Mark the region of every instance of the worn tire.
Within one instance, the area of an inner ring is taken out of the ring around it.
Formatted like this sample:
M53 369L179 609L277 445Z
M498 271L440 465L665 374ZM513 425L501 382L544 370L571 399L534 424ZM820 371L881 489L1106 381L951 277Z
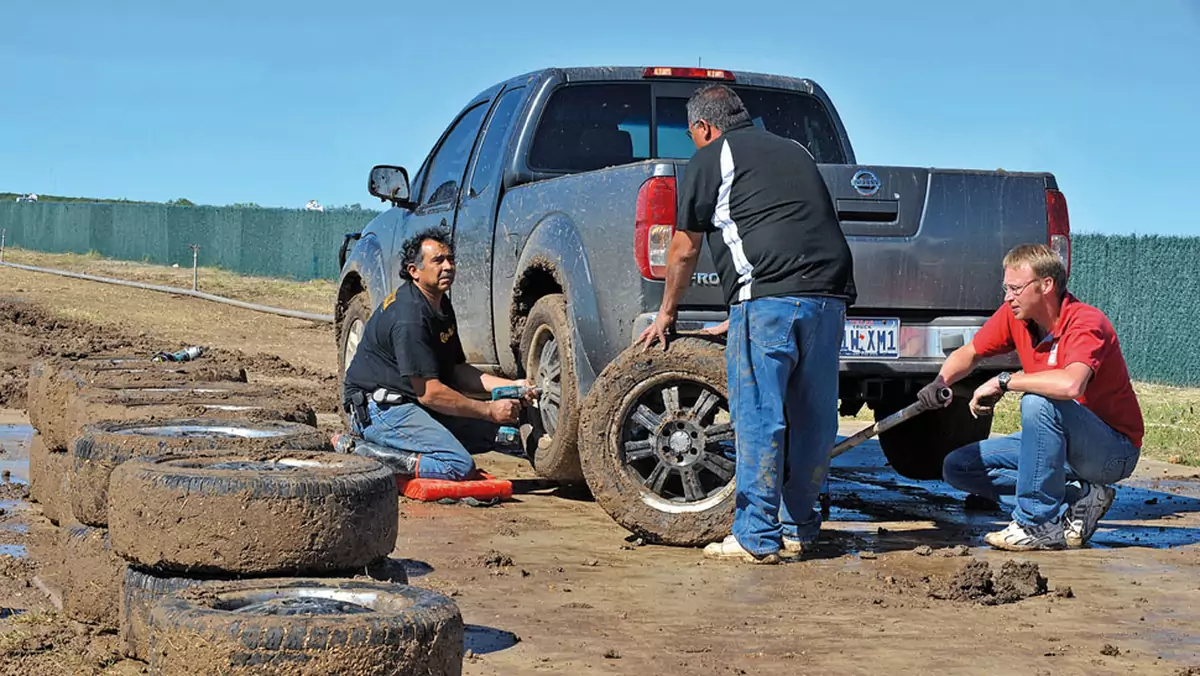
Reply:
M534 304L524 325L519 346L523 369L528 379L543 390L539 407L530 411L533 432L527 439L527 450L537 475L548 479L565 482L580 482L584 480L579 455L578 432L580 410L573 356L574 348L571 326L568 320L565 297L561 294L553 294L542 297Z
M124 573L123 588L121 595L119 641L125 656L145 661L149 656L149 613L158 601L175 592L199 585L209 580L194 578L156 575L127 565ZM368 566L363 570L346 571L335 576L348 577L360 574L366 579L400 585L408 585L408 578L403 563L396 559L387 558Z
M314 451L331 450L328 439L314 427L292 422L256 422L201 418L141 421L102 421L84 426L74 445L70 475L70 509L76 519L85 524L100 527L107 525L109 476L115 467L132 458L153 458L175 453L191 453L215 451L235 451L248 452L280 449ZM191 430L187 432L170 432L175 429ZM257 438L251 435L271 435Z
M963 381L952 386L953 398L950 407L924 413L878 435L880 446L889 463L898 474L913 480L941 480L943 476L943 461L949 453L965 445L988 438L992 422L992 417L973 418L969 409L969 403L975 389L980 383L976 381ZM916 401L916 395L895 391L888 394L874 409L876 423Z
M733 432L728 416L725 356L722 343L718 339L687 335L671 342L667 352L630 347L607 366L597 379L584 404L580 429L582 469L597 503L619 524L650 542L683 546L695 546L719 540L730 532L735 504L733 448ZM681 385L686 389L676 389L677 413L668 415L664 397L659 395L660 407L652 410L658 432L647 434L647 440L632 439L635 424L648 431L635 414L651 397ZM679 452L665 443L682 433L689 447ZM659 489L671 495L657 494L642 482L665 474ZM642 458L626 462L626 444L637 445ZM687 498L686 472L693 472L696 499ZM698 405L704 396L717 398L706 405ZM699 423L690 427L692 418ZM725 480L716 471L729 476Z
M32 423L45 437L51 450L68 449L72 441L67 412L67 404L79 389L92 386L129 387L184 383L215 382L246 382L246 374L243 368L219 364L175 363L162 363L145 360L126 359L117 361L93 358L81 360L53 359L31 367L31 382L36 378L37 384L31 386L31 393L37 397L28 404Z
M150 667L155 673L204 675L273 674L338 674L416 676L459 676L462 671L464 626L460 611L450 598L416 587L350 580L280 579L209 584L178 592L157 603L150 613ZM318 613L306 614L288 603L305 604Z
M108 531L79 524L64 527L60 533L63 561L62 596L63 610L68 617L97 627L102 630L117 630L119 623L119 608L124 562L112 552Z
M230 381L217 383L167 384L150 387L142 386L130 388L99 386L83 387L72 393L66 405L65 435L70 448L85 425L99 421L148 420L179 418L203 418L259 422L274 421L293 422L317 427L315 410L307 403L285 397L280 391L272 388Z
M133 459L117 467L111 474L109 516L114 549L129 562L151 570L172 571L188 576L227 575L318 575L366 566L386 556L395 545L398 528L398 494L393 472L379 462L358 456L327 453L280 451Z
M62 523L74 523L69 497L71 457L68 453L48 450L40 433L32 436L30 451L30 497L40 505L43 516L56 526Z
M340 399L344 390L344 381L345 373L352 360L353 354L348 354L348 348L353 337L357 334L357 339L353 343L351 353L356 352L358 344L362 336L362 331L372 314L373 308L369 295L365 292L360 292L351 298L346 307L338 332L338 380L339 408L342 412L344 424L349 428L350 422L348 413L340 408Z

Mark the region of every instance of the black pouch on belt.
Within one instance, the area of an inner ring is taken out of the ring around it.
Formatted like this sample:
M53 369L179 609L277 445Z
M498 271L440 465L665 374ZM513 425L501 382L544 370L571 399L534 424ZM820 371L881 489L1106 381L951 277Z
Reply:
M356 390L350 394L347 404L349 412L359 429L364 429L370 425L370 418L367 403L367 395L362 391Z

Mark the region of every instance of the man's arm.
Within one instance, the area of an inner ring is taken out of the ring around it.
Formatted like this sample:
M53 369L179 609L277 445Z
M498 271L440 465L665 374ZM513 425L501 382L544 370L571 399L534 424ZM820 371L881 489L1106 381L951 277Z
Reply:
M437 379L437 378L410 377L414 391L420 404L425 407L446 415L479 419L499 423L515 422L521 410L521 403L516 400L478 401L468 397Z
M1091 368L1084 364L1076 362L1068 365L1064 368L1045 371L1030 374L1022 372L1013 374L1009 382L1008 391L1037 394L1051 399L1062 400L1074 400L1083 395L1093 375Z
M454 387L463 393L490 393L498 387L526 385L526 381L511 380L485 373L472 365L463 363L456 366L454 373Z
M666 335L677 319L679 301L686 290L690 279L696 267L702 246L702 235L696 232L676 231L672 239L668 254L668 269L663 299L656 319L639 337L635 344L645 343L646 350L657 341L661 342L665 351L668 343Z

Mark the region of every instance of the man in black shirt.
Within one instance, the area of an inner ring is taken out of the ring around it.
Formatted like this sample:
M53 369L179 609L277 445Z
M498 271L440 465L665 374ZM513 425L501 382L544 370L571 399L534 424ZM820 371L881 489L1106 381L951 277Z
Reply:
M737 450L735 519L731 536L704 549L707 556L768 563L800 555L804 545L816 539L821 514L813 508L824 479L837 428L838 364L846 307L856 299L851 252L840 227L833 202L812 155L803 145L757 128L737 94L721 84L702 88L687 102L689 134L698 148L685 169L674 235L669 249L666 287L657 320L638 338L648 347L658 340L664 344L676 319L678 304L695 267L706 234L730 309L730 320L711 333L729 332L726 349L731 416L735 425Z
M516 423L524 402L512 399L485 401L470 398L462 393L489 393L497 387L527 384L486 374L466 363L451 302L446 293L454 282L455 260L452 240L445 230L433 229L415 235L403 244L401 276L408 280L387 297L365 325L362 338L345 376L344 395L346 408L351 411L354 433L372 444L387 447L386 459L400 473L415 477L454 480L466 480L475 468L469 450L489 450L499 425ZM530 401L537 394L530 389Z

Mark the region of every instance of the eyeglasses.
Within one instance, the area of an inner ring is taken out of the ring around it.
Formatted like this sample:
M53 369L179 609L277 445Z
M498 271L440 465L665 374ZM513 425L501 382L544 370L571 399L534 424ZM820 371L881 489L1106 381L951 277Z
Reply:
M1002 284L1002 288L1006 296L1010 294L1014 296L1018 295L1031 284L1040 280L1034 279L1020 285L1016 285Z
M696 122L690 123L686 131L686 134L689 139L693 139L692 127L700 124L704 123L703 120L697 120Z

